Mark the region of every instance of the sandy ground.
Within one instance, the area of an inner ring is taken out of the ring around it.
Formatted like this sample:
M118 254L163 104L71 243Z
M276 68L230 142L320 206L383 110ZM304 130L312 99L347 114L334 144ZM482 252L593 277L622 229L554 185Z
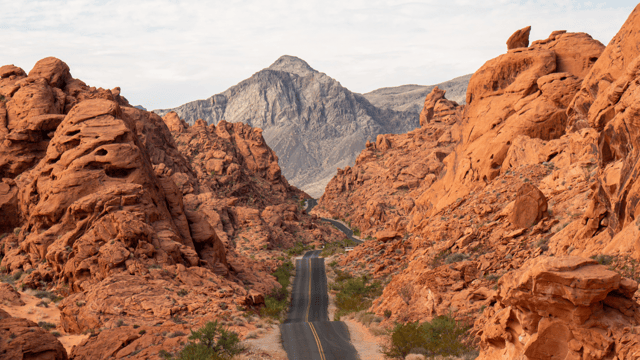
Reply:
M8 306L0 303L0 308L10 314L11 316L25 318L36 323L43 322L51 323L57 326L50 331L57 331L62 335L58 338L69 354L73 346L80 343L90 335L73 335L65 333L60 324L60 311L54 302L49 302L47 307L35 306L43 300L36 297L32 295L32 291L26 292L20 292L21 300L26 304L23 306ZM44 301L49 301L46 298Z
M239 360L255 360L264 359L287 360L287 355L283 348L280 336L280 330L278 325L271 325L270 329L265 327L264 331L259 338L246 340L242 342L247 346L248 350L249 351L233 358Z
M348 327L351 337L351 341L355 348L361 360L380 360L384 359L381 349L380 343L383 341L382 337L371 334L367 327L359 322L352 319L343 319L343 321Z

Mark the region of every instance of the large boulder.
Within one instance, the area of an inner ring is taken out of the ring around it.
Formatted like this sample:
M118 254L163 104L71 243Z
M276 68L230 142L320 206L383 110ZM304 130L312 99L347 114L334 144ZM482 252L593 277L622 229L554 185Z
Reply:
M0 309L0 358L10 360L67 360L68 358L65 348L55 336L40 327L32 321L22 318L11 317L8 313Z
M625 278L592 260L576 257L544 257L530 260L521 269L512 271L501 278L499 284L498 301L494 307L486 310L479 322L484 324L480 333L482 352L479 359L513 359L521 357L531 359L610 359L629 359L640 350L640 335L629 330L640 323L640 307L632 298L638 287L637 282Z

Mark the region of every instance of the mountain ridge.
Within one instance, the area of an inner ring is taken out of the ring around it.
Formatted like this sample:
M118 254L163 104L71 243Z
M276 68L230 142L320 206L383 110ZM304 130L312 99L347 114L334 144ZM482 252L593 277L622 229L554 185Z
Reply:
M223 119L232 123L239 122L264 129L263 135L267 143L277 153L283 173L290 183L315 197L320 197L326 185L340 167L351 166L367 141L373 141L379 134L402 133L415 129L419 124L419 111L399 111L391 107L382 107L374 105L365 94L354 93L329 76L312 68L306 61L292 55L283 55L268 67L222 92L206 99L193 101L174 108L153 110L162 117L173 110L190 125L201 118L208 124L216 124ZM376 101L385 96L374 96Z

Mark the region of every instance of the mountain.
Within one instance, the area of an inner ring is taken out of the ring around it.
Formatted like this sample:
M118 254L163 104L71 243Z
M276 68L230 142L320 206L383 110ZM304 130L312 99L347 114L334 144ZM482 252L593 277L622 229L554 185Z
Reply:
M304 61L296 57L285 55L276 60L271 66L256 73L247 79L221 93L204 100L193 101L173 109L153 110L162 117L173 110L190 125L202 118L207 124L216 124L223 119L231 123L240 122L263 129L263 135L267 143L278 155L283 174L291 184L316 197L322 194L326 185L338 168L354 164L355 158L364 147L367 140L374 140L378 134L404 133L419 126L419 111L412 105L408 111L399 111L390 107L376 107L363 95L351 92L334 79L323 73L316 71ZM372 97L379 100L388 97L387 90ZM415 96L406 96L413 101Z
M454 101L461 105L465 104L466 93L468 84L472 74L467 74L439 84L427 86L421 85L406 85L382 88L363 94L364 97L376 107L390 109L397 111L408 111L418 113L422 110L425 98L436 86L446 92L446 99Z

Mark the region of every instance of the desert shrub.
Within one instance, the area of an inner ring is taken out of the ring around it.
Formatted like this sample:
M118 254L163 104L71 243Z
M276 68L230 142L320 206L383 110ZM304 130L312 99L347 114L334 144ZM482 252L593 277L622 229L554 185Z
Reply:
M312 249L312 247L304 244L304 243L299 241L295 243L293 247L288 249L285 251L288 256L295 256L300 255L307 251Z
M210 360L229 359L244 350L237 333L228 330L216 321L212 322L208 322L204 327L194 331L192 329L189 341L181 351L175 357L176 360ZM175 359L172 355L165 351L158 353L163 359Z
M464 254L460 253L449 254L445 259L445 263L448 264L450 264L462 261L466 258Z
M177 292L177 294L178 296L183 297L187 295L188 293L189 292L185 289L182 289Z
M56 331L54 331L50 333L55 337L60 337L62 336L60 332Z
M361 234L361 230L358 228L354 228L353 230L353 234L354 236L358 236L358 238Z
M56 327L56 325L48 322L41 321L37 324L42 328L46 330L50 330Z
M56 294L52 292L39 290L33 295L36 297L40 299L47 298L54 302L57 302L63 299L63 297Z
M394 358L403 358L417 349L420 349L420 353L427 356L460 356L474 351L463 343L462 339L468 328L449 316L440 316L435 318L431 321L420 324L417 322L412 322L405 324L397 324L391 332L391 345L384 349L384 353L387 357Z
M334 284L333 288L339 291L337 292L335 303L338 310L335 315L335 320L339 320L340 317L347 314L364 310L370 307L373 300L382 294L382 287L380 282L376 281L370 283L367 274L357 278L348 278L338 283L339 276Z
M384 311L384 317L386 318L390 318L392 314L392 311L388 309Z
M19 280L22 276L25 273L21 271L19 271L12 275L1 275L0 277L0 281L3 282L11 284L14 284L14 282Z
M280 320L284 315L288 307L289 295L287 288L289 286L291 274L294 268L293 264L289 260L279 266L273 273L273 274L282 287L272 289L270 293L265 296L265 307L261 309L261 315L271 317Z
M614 260L613 256L600 254L601 255L595 255L590 257L595 260L600 264L603 265L610 265L613 261Z

